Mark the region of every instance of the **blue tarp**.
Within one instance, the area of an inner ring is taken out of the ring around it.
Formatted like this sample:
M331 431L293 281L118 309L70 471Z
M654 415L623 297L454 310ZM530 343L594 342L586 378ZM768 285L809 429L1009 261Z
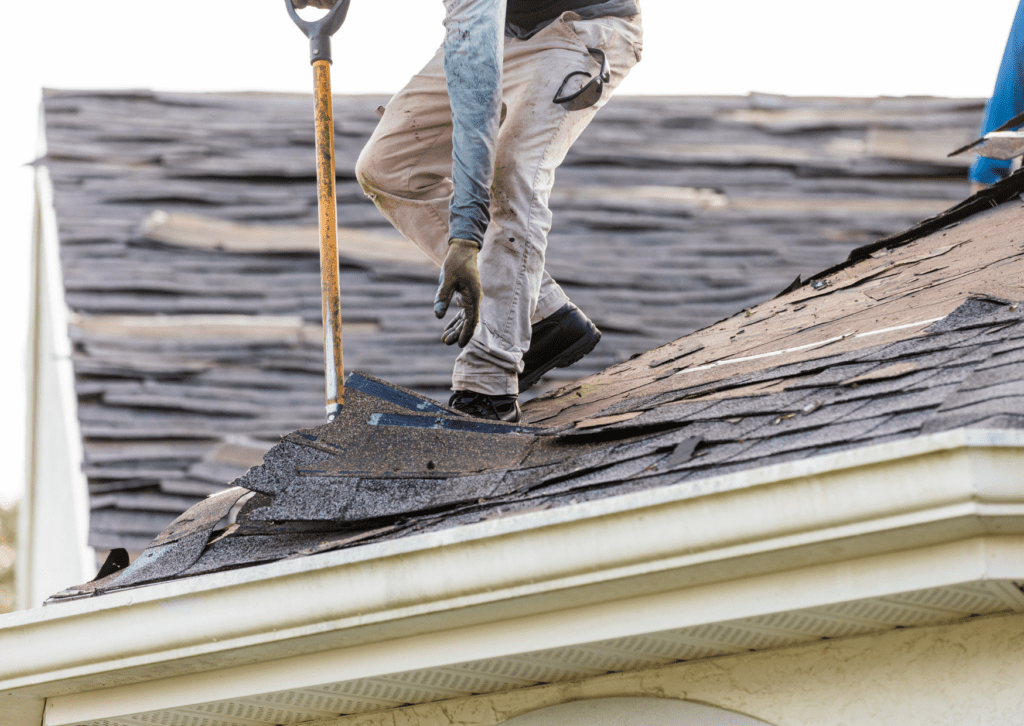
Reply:
M1015 116L1024 112L1024 56L1021 51L1024 46L1024 0L1022 0L1017 9L997 77L993 95L987 104L981 127L979 136L983 136ZM972 165L969 174L971 181L984 184L992 184L1007 176L1010 171L1011 161L993 160L977 157Z

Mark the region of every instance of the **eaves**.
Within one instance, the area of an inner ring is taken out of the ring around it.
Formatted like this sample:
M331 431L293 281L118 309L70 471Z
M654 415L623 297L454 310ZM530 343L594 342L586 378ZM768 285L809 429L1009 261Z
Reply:
M638 639L670 631L976 583L995 583L1007 610L1024 610L1024 597L1013 583L1024 582L1024 432L961 429L407 538L110 594L0 617L0 706L11 726L39 726L46 702L45 726L63 726L288 690L575 647L616 639ZM934 607L937 620L954 616Z

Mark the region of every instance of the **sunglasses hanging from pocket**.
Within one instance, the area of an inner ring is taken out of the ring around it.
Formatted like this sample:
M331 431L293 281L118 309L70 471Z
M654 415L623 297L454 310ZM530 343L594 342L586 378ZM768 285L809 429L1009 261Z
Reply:
M589 71L575 71L566 75L553 100L555 104L563 105L568 111L577 111L591 107L599 101L602 95L604 86L610 79L610 67L605 53L601 49L587 47L588 52L593 55L600 56L601 69L599 74L590 78L580 89L568 95L562 96L566 85L574 76L590 76Z

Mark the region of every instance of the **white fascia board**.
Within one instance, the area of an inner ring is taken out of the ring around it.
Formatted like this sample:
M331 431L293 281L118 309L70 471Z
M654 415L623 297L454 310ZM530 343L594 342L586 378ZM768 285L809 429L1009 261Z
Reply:
M78 404L69 327L70 311L66 302L60 248L59 229L53 193L53 184L48 167L44 165L37 168L37 191L40 201L40 213L47 291L49 295L54 361L57 372L56 382L64 415L62 421L51 423L64 426L64 449L62 454L67 460L67 497L75 527L74 533L65 533L72 561L69 567L75 567L87 577L91 575L95 566L95 553L88 543L90 511L87 479L83 471L84 451L78 412ZM54 452L42 451L41 456L52 456ZM45 598L49 594L39 593ZM40 424L49 423L36 420Z
M390 642L418 643L401 662L387 661L388 672L462 659L492 657L531 649L529 631L545 647L604 639L967 582L1024 578L1024 432L957 430L423 535L152 586L0 617L0 652L18 655L0 660L0 709L5 692L49 697L194 672L203 692L225 681L227 670L203 685L203 671L267 666L329 650L345 677L368 677L382 663L368 656ZM463 650L453 633L486 633ZM514 621L517 635L494 636ZM256 689L268 690L266 681L248 674ZM339 652L365 655L347 661Z
M87 481L82 469L83 449L77 410L77 398L68 325L69 313L65 299L58 226L49 171L43 164L36 169L36 216L33 246L33 286L27 383L26 478L17 587L19 608L38 607L66 578L85 579L95 573L95 553L88 544L89 510ZM44 116L41 108L38 154L46 156Z
M36 443L34 433L38 426L41 371L40 366L40 343L42 336L46 335L42 299L44 284L41 203L37 191L34 201L32 238L30 256L30 269L29 320L25 364L26 398L25 405L25 443L24 486L18 514L18 530L20 534L16 555L16 575L15 590L17 610L29 609L32 605L31 589L32 531L34 505L35 463L35 451Z
M83 722L141 713L164 712L192 704L237 701L248 697L347 682L462 663L507 657L594 642L596 633L603 639L626 638L638 632L652 633L709 622L726 622L750 613L749 601L755 601L759 612L780 612L828 603L891 594L893 580L897 579L910 591L945 584L969 584L984 578L984 563L995 560L1020 562L1024 557L1024 537L985 542L982 538L842 563L812 567L674 591L521 616L514 613L493 622L466 624L455 616L418 635L395 637L387 630L375 642L351 645L339 637L329 650L224 667L212 672L198 672L142 682L119 674L120 683L89 691L48 697L45 726L78 726ZM1018 612L1024 610L1024 595L1019 594ZM890 587L879 587L880 579L888 580ZM280 601L266 601L268 607Z

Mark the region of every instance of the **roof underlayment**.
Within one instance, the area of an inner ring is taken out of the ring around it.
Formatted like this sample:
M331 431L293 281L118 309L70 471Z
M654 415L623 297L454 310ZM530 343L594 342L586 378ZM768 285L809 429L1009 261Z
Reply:
M363 374L352 374L343 415L334 423L289 434L232 487L183 514L128 569L54 595L53 602L403 537L661 487L691 484L694 498L705 494L701 482L722 475L960 428L1024 429L1024 307L1024 243L1022 239L1024 174L1019 174L908 232L855 251L847 261L778 296L673 342L527 402L521 425L485 423L455 413L426 398ZM244 502L229 527L223 520L239 502Z

